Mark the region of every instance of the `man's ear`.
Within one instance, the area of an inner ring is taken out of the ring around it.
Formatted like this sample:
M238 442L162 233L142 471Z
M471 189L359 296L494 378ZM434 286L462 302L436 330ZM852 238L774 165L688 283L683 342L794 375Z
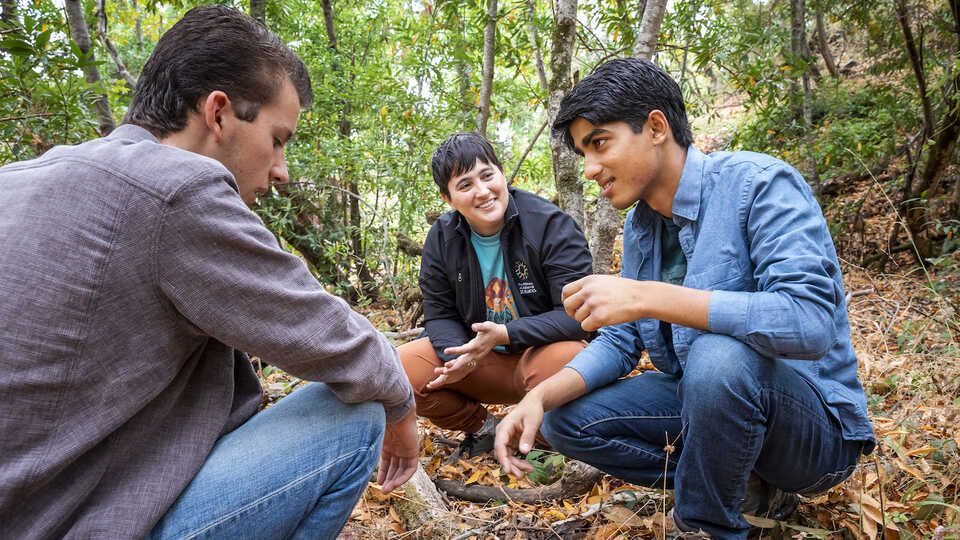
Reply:
M451 200L451 199L448 195L441 193L441 197L442 199L447 205L452 207Z
M201 99L200 112L204 123L207 128L213 135L217 142L223 137L223 121L225 114L232 113L230 98L222 91L216 90Z
M661 144L672 138L672 132L670 128L669 123L663 112L658 109L653 109L648 115L646 126L650 131L653 144Z

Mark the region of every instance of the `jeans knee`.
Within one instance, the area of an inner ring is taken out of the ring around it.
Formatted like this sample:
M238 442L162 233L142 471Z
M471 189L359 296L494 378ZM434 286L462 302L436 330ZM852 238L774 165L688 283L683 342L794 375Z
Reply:
M576 445L575 442L581 438L579 428L571 422L571 415L565 413L566 407L562 407L546 413L544 419L540 428L540 432L544 439L550 444L552 448L562 453L567 453L573 450Z
M756 386L755 370L753 364L760 359L759 354L737 339L719 334L704 334L695 340L690 347L679 390L687 403L691 399L706 399L714 401L732 393L741 395L751 393Z
M328 386L322 383L312 383L296 392L302 393L303 413L316 419L315 425L327 424L331 423L357 439L358 444L377 447L381 445L386 423L384 407L381 403L373 401L354 403L345 403L335 396Z

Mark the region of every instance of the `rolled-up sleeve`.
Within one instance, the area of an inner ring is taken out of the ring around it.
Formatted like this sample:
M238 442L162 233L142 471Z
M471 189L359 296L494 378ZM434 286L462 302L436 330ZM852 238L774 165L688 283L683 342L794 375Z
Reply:
M326 292L299 259L283 251L260 220L246 206L224 178L208 177L191 181L168 202L155 250L156 273L159 295L195 326L197 331L228 345L260 357L294 375L309 380L325 382L343 402L380 401L384 405L388 422L404 416L413 407L413 394L393 346L363 316L353 311L343 300Z
M644 348L634 322L629 322L601 328L597 337L566 366L575 370L583 377L589 392L613 382L631 372L637 365Z
M807 185L794 169L782 164L758 170L745 184L741 218L747 234L756 292L713 291L709 307L708 324L710 331L735 337L766 356L802 359L818 359L826 355L836 338L834 315L843 305L843 296L831 240L823 217Z

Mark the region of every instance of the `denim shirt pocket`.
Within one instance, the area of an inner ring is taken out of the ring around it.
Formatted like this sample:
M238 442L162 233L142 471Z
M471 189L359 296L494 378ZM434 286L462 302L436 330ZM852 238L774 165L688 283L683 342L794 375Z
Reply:
M750 277L743 272L740 262L735 259L729 259L718 264L712 264L707 268L699 272L688 274L684 281L684 286L704 290L729 290L736 291L747 290L747 283Z

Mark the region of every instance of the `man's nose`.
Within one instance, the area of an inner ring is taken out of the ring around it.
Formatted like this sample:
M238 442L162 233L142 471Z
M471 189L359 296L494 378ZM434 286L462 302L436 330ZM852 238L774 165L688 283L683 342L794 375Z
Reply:
M270 171L270 181L274 183L283 184L289 182L289 177L287 165L285 160L285 156L281 154L279 161L275 162Z

